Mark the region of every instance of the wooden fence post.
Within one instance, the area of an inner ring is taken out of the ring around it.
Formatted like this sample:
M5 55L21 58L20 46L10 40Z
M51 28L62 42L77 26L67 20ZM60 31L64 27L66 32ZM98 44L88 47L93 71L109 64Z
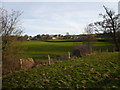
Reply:
M20 64L20 69L22 69L22 59L19 60Z
M68 59L72 58L70 56L70 52L68 52Z
M50 59L50 55L48 55L48 64L51 65Z

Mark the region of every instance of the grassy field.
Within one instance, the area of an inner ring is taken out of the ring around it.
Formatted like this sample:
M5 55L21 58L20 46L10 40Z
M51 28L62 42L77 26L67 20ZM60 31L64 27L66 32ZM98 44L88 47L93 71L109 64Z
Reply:
M47 59L47 55L50 55L52 59L53 58L57 58L63 55L67 55L69 50L69 52L72 52L74 47L77 45L81 45L83 43L79 42L50 42L34 41L24 41L26 42L22 42L22 46L26 48L26 50L24 54L28 56L26 57L30 57L36 59ZM103 42L96 42L94 45L94 49L98 51L101 49L104 51L104 49L105 51L108 47L110 50L111 46L109 43Z
M43 66L24 71L19 71L3 76L3 84L2 82L3 88L47 88L45 89L52 88L65 88L74 89L74 90L78 88L101 88L105 89L116 88L120 88L120 57L118 52L106 52L102 53L99 53L90 55L80 58L63 61L53 65L47 66ZM44 42L40 42L43 43L44 45ZM38 43L37 41L36 43Z

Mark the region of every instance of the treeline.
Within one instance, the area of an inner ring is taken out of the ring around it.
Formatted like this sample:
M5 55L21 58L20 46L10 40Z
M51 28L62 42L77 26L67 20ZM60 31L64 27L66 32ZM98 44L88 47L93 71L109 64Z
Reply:
M55 35L43 34L41 35L39 34L35 36L30 36L26 34L27 35L21 36L10 36L12 37L16 37L18 41L19 39L21 41L22 39L22 41L37 40L41 41L56 40L56 41L59 40L57 41L61 40L72 41L76 41L85 42L87 37L88 37L88 34L74 35L60 35L62 34ZM102 33L98 34L91 34L89 35L93 37L92 38L99 42L111 42L112 41L109 37L108 39L109 34L107 33Z

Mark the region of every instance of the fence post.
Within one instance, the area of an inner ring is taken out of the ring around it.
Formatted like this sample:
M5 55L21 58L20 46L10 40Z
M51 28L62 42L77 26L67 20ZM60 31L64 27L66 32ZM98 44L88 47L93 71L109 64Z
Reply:
M70 52L68 52L68 59L70 59Z
M19 60L20 64L20 69L22 69L22 59Z
M50 55L48 55L48 64L51 65L50 59Z

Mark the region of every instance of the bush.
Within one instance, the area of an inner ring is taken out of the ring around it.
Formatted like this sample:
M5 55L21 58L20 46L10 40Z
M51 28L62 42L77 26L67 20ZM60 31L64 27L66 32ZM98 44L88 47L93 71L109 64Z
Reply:
M14 72L15 71L21 70L20 69L20 67L19 60L11 57L10 59L9 56L8 57L4 57L4 60L2 64L2 73L3 75ZM9 59L8 60L8 58L9 58Z
M75 46L75 47L72 54L73 57L80 57L84 56L88 54L90 54L89 49L88 50L87 46Z
M18 45L22 42L16 40L16 37L12 37L8 36L9 37L3 37L2 40L2 73L3 75L9 73L20 70L20 62L19 61L21 57L22 59L24 55L22 54L24 49L25 48L23 48Z

